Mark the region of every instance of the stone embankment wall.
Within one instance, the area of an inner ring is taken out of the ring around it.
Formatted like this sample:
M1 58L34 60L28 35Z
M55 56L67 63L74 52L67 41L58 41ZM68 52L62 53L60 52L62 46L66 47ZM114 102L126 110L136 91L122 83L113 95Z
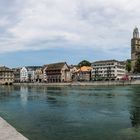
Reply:
M112 86L127 85L140 85L140 80L136 80L134 81L103 81L89 82L78 82L64 83L14 83L14 85L26 85L35 86L33 85L38 86Z
M0 140L29 140L23 136L23 135L16 131L16 129L14 128L3 119L0 117Z

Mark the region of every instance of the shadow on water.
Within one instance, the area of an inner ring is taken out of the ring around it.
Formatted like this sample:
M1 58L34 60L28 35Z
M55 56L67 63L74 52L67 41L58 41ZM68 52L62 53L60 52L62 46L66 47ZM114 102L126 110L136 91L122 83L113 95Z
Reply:
M134 94L132 98L132 100L130 110L130 116L132 127L140 127L140 91L139 91L136 89L135 89L133 94Z
M122 130L120 134L121 134L121 135L120 139L123 140L140 140L140 93L139 88L134 88L133 91L133 95L131 100L130 111L130 119L132 127L130 128L129 128Z

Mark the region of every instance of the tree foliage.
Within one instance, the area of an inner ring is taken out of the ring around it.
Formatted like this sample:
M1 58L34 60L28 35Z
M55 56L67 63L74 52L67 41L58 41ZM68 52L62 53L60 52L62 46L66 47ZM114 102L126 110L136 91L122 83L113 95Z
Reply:
M140 73L140 57L138 57L138 58L135 65L134 72L135 73Z
M81 61L78 65L78 67L87 66L91 66L91 63L89 61L85 60Z
M131 70L131 60L127 60L126 63L126 69L129 73Z

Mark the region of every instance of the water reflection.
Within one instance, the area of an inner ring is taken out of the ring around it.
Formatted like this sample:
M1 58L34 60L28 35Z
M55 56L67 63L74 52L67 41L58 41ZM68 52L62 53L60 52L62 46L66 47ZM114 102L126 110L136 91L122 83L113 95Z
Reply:
M22 86L20 87L20 91L21 103L24 105L26 105L28 100L28 89L30 89L26 86Z
M135 107L137 106L133 107L132 108L131 117L130 117L132 124L133 128L134 127L136 126L136 127L140 126L140 107Z
M48 87L44 86L40 87L36 86L20 86L20 89L17 88L18 86L13 87L16 89L20 96L21 101L22 105L26 105L29 101L39 100L49 102L49 104L47 105L56 104L58 100L60 101L57 103L63 102L59 100L61 97L62 99L62 96L67 96L68 94L67 90L65 90L61 87ZM57 97L59 97L60 95L60 98Z
M135 91L132 99L132 104L130 113L131 117L130 115L131 122L133 127L140 127L140 96L139 92L138 92L134 90Z
M0 98L2 101L5 100L9 100L9 96L11 96L11 92L15 89L11 86L7 86L9 85L5 86L1 86L0 89Z
M56 102L57 101L55 97L51 96L47 96L47 101L52 102Z

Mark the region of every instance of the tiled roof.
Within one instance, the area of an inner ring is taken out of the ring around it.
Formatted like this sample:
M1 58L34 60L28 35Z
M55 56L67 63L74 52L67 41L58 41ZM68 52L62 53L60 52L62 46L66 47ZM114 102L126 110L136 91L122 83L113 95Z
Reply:
M45 70L61 70L66 63L67 66L66 62L61 62L59 63L55 63L47 65L47 69Z
M29 70L35 70L39 68L43 68L40 66L26 66L26 69Z
M91 71L92 69L92 68L88 66L84 66L79 69L77 70L79 71L86 72L87 71Z
M11 69L5 66L1 66L0 69L0 71L13 71Z
M69 65L70 70L71 69L74 68L78 68L78 65Z
M92 63L103 63L116 62L120 62L116 60L102 60L100 61L96 61Z

